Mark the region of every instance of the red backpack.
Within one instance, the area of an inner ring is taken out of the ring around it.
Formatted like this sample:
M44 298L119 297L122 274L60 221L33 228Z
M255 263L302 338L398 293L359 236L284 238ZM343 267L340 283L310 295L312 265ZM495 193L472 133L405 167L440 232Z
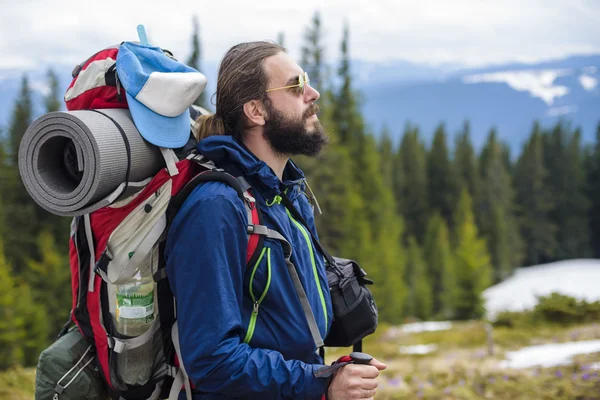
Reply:
M221 181L233 187L247 207L249 231L259 223L259 216L250 187L244 179L232 177L192 151L178 158L172 150L162 149L166 167L161 170L137 193L85 215L75 217L72 222L69 247L72 294L71 320L95 350L97 365L111 397L115 399L152 399L163 398L176 399L184 385L190 399L191 393L189 380L182 365L179 351L174 299L167 279L163 252L168 228L176 213L192 190L199 184L209 181ZM125 96L121 94L118 77L114 68L118 46L100 51L75 68L72 82L65 96L68 110L114 108L127 108ZM260 233L250 233L246 261L251 264L258 257L263 239ZM194 109L192 115L197 114L199 109Z

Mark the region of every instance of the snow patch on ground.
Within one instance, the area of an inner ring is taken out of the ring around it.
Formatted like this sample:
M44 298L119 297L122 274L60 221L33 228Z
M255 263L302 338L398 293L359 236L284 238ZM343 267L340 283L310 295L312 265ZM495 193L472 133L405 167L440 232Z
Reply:
M576 355L600 352L600 340L593 340L589 341L583 341L530 346L506 354L506 359L499 364L503 368L519 369L539 366L548 368L563 365L568 365L573 362L572 357Z
M488 317L493 320L500 311L521 311L533 308L537 303L537 296L545 296L555 292L570 296L581 300L594 301L600 300L600 290L598 284L600 280L600 259L580 259L578 260L567 260L546 264L518 269L514 275L504 281L485 290L483 296Z
M401 332L406 333L413 333L428 332L448 330L452 328L452 323L449 321L430 321L426 322L422 322L405 324L400 327Z
M438 346L434 344L425 345L421 344L422 345L400 346L399 350L401 354L421 355L425 355L434 352L438 349Z

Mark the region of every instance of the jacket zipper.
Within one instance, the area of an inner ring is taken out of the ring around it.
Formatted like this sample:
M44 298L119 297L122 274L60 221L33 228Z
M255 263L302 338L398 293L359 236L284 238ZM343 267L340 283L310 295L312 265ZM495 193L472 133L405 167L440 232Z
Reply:
M244 343L248 344L251 340L253 336L256 325L259 309L260 305L265 297L269 289L271 280L271 265L270 248L264 247L257 261L254 266L250 279L249 287L250 295L253 301L253 309L250 320L248 328L246 335L244 339ZM266 252L267 254L267 282L262 294L257 300L253 292L252 286L254 277L259 265L263 258Z
M324 297L319 278L313 251L312 241L306 229L302 224L295 220L288 209L286 207L286 212L288 216L291 220L297 227L302 233L306 241L310 254L313 272L315 280L316 285L318 290L323 311L325 323L326 328L328 323L327 315L327 311Z

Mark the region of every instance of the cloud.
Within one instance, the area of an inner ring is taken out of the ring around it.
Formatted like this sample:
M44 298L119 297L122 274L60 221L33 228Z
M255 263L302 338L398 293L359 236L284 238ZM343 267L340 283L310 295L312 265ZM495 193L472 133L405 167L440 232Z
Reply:
M568 88L564 86L554 85L554 81L561 76L570 75L573 71L566 69L559 70L548 70L532 71L528 70L479 74L467 76L463 78L464 82L470 84L491 82L506 83L512 88L519 91L527 91L534 97L541 98L547 105L553 105L554 99L565 95L569 92Z
M550 108L548 109L545 115L548 117L555 117L577 112L578 108L577 106L573 105L567 105L565 106L556 107Z
M589 75L582 75L579 77L579 81L583 88L588 91L592 91L597 85L599 81L595 78Z
M450 2L434 0L331 0L325 3L318 0L272 0L257 2L238 0L203 2L195 0L172 0L165 2L154 0L104 0L101 6L76 0L23 0L4 7L0 19L0 66L17 64L25 68L52 63L74 64L84 59L97 49L127 40L136 40L136 24L144 23L152 42L173 51L181 60L188 56L193 14L199 15L204 59L218 61L228 48L241 41L269 39L275 40L279 32L284 32L286 45L294 57L299 58L304 29L310 23L314 10L320 10L322 16L326 59L337 60L344 20L350 24L352 57L370 61L403 60L434 65L449 63L472 66L510 61L536 61L578 53L590 54L600 52L600 44L594 39L600 36L600 3L594 1L544 0L490 2L479 0L457 0Z

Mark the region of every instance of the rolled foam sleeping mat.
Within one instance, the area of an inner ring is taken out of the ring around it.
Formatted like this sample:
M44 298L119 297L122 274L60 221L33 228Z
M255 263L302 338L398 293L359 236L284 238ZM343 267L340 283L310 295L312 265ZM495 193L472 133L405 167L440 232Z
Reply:
M86 214L108 205L118 197L128 196L143 188L143 183L158 172L165 164L159 149L142 138L135 126L128 110L120 109L104 109L48 113L35 120L26 131L20 144L18 161L21 178L28 192L35 202L46 210L54 214L64 216L74 216ZM126 185L128 189L121 193Z

